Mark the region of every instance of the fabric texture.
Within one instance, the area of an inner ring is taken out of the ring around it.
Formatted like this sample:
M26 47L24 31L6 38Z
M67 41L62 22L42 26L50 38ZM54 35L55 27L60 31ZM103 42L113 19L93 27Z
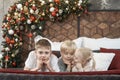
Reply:
M31 69L31 68L35 68L37 63L36 61L37 59L36 58L35 51L31 51L28 56L27 60L25 62L25 67L27 67ZM59 72L58 61L58 59L53 53L50 58L50 62L53 69L57 72ZM49 72L49 70L45 70L45 72Z
M109 53L107 52L111 53L111 52L115 53L115 56L112 61L110 65L109 70L118 69L120 69L120 50L114 49L101 48L100 47L100 52L104 52L107 53L105 52Z

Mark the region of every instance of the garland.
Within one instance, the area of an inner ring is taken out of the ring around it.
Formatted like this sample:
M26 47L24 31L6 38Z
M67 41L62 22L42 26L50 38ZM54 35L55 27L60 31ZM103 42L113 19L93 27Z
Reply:
M83 13L87 13L87 8L88 0L22 0L18 2L11 6L10 7L7 14L4 17L2 26L3 38L6 40L2 42L3 48L2 53L3 51L3 57L1 60L2 64L1 66L5 68L14 67L19 67L20 62L19 58L20 54L20 49L23 44L23 41L21 32L23 31L27 33L26 36L32 39L33 35L41 35L43 30L45 29L45 22L47 21L51 21L53 22L58 21L62 22L65 19L71 14L75 14L78 16L79 16Z

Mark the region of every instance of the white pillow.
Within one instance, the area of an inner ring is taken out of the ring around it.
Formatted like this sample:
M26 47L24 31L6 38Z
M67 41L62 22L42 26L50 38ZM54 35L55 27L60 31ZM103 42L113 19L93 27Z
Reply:
M75 41L75 43L77 47L77 48L81 48L82 47L83 39L85 37L80 37L78 38L73 40L74 43Z
M100 38L96 39L94 38L90 38L84 37L83 40L83 47L85 47L89 48L93 50L100 50L101 47L105 48L114 49L120 49L120 38L116 38L112 39L104 37L105 38Z
M101 43L100 47L112 49L120 49L120 38L115 38L113 39L107 38Z
M100 38L96 39L94 38L90 38L84 37L83 40L83 47L86 47L91 49L92 50L100 50L101 42L102 44L104 40L105 42L106 38Z
M108 70L109 67L115 55L114 53L93 53L96 64L96 70L99 71L103 71Z
M60 51L60 47L62 42L53 42L52 45L52 51Z

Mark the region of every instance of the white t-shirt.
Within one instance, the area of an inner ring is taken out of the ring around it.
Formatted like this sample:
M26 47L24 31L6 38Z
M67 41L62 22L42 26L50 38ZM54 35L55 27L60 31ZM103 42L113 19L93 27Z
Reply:
M37 59L36 56L35 51L31 51L28 56L27 60L25 62L25 67L32 69L36 67L37 63ZM53 54L51 54L50 61L51 67L52 65L53 70L55 70L55 72L59 72L60 71L58 65L58 58ZM46 68L45 72L49 72L48 68L47 70Z

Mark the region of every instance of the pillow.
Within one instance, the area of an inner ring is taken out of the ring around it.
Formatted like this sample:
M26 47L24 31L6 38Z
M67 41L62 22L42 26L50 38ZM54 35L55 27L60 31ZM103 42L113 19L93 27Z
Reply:
M94 38L90 38L84 37L83 40L83 47L87 47L93 50L100 50L101 47L109 48L112 49L112 48L116 49L120 49L120 38L116 38L112 39L104 37L105 38L100 38L96 39ZM112 44L111 45L111 43L112 43Z
M81 48L82 46L83 38L85 37L80 37L78 38L73 40L74 43L75 41L75 43L77 47L77 48Z
M60 47L62 42L53 42L52 45L52 51L60 51Z
M104 54L105 53L93 53L94 56L93 56L95 60L96 64L96 70L99 71L104 71L108 70L109 67L113 58L115 55L114 53L110 53L112 54L108 53Z
M109 68L109 70L118 69L120 69L120 50L114 49L112 49L100 48L100 52L108 52L106 53L111 52L115 53L115 57L114 57L112 62Z
M83 47L85 47L89 48L94 51L95 50L100 50L101 43L103 43L103 40L104 42L106 38L100 38L96 39L94 38L90 38L84 37L83 40Z
M116 38L112 39L111 38L107 38L102 42L100 47L102 47L112 49L120 49L120 38Z

